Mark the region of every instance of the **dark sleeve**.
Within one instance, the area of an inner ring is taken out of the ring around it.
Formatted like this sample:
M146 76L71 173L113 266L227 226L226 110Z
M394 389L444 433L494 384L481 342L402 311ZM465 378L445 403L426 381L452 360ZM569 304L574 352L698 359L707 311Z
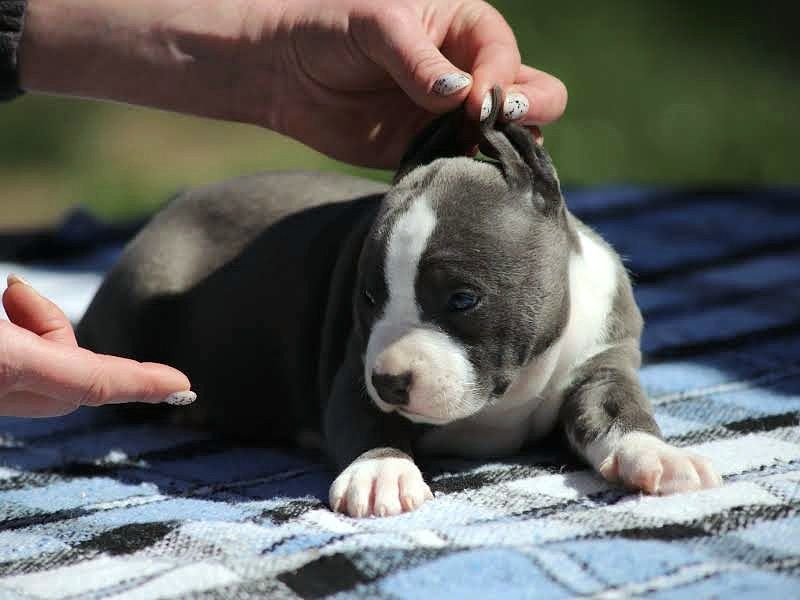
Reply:
M27 0L0 0L0 101L10 100L23 93L19 87L18 70L18 48L23 25L23 19Z

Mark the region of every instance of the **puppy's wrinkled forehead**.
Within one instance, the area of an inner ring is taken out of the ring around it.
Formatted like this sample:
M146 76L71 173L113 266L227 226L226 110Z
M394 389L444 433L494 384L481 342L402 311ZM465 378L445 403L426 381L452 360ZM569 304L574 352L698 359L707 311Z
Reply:
M438 160L411 173L387 195L369 240L377 254L376 258L388 267L389 251L395 257L402 253L407 260L414 256L416 267L427 260L464 262L477 255L490 253L496 257L515 250L513 240L530 241L535 237L534 230L537 222L542 221L527 200L516 196L496 165L468 158L448 158Z

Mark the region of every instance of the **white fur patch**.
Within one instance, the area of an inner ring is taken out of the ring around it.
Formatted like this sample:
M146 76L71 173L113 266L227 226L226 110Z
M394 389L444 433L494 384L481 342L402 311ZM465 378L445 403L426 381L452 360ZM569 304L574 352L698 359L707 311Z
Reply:
M569 270L570 290L570 316L562 340L562 349L555 377L560 379L595 355L609 348L605 343L607 320L612 308L617 288L617 271L620 267L608 248L582 232L578 232L582 253L575 253L570 258ZM563 388L564 381L557 381Z
M501 399L477 413L440 429L427 432L419 441L420 448L426 453L456 453L463 456L474 457L505 456L517 452L528 438L532 426L531 417L541 407L543 399L541 394L550 379L558 359L560 344L556 344L524 368L522 373L509 388Z
M618 481L627 487L653 494L668 494L692 491L720 486L722 481L709 460L702 456L671 445L648 433L640 432L631 432L621 436L613 429L609 434L589 444L586 450L586 457L599 473L611 481Z
M424 423L441 424L474 412L471 392L475 379L475 373L465 349L451 337L440 331L422 324L415 291L415 283L421 258L436 225L436 216L425 195L414 200L411 206L395 223L389 237L385 266L388 300L381 317L374 325L369 338L364 364L367 390L378 407L385 412L396 410L411 420ZM392 406L382 401L370 381L373 373L399 375L411 371L412 377L408 405L403 407Z
M433 497L429 487L424 481L420 471L411 458L398 450L387 448L381 448L368 451L351 463L335 480L331 486L329 496L331 509L336 512L342 512L354 517L390 516L414 510Z
M420 196L414 200L411 206L396 222L392 230L387 249L385 269L389 298L384 314L384 319L390 319L395 322L402 322L412 325L419 325L419 310L416 302L415 283L420 261L436 225L436 216L426 196Z

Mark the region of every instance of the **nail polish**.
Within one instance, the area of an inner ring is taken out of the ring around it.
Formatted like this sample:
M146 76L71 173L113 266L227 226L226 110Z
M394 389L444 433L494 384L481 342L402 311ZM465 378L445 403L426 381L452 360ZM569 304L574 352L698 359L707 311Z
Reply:
M508 94L505 100L503 110L503 116L506 121L514 121L519 119L526 115L529 109L529 102L526 96L520 93L515 92Z
M172 405L179 406L187 405L193 403L196 399L196 393L189 391L184 391L171 394L164 399L164 403Z
M486 120L490 114L492 109L492 96L491 92L487 92L487 93L484 97L481 108L480 121Z
M438 78L434 83L432 87L432 92L440 96L449 96L461 90L469 85L472 81L471 77L464 73L458 72L450 73Z

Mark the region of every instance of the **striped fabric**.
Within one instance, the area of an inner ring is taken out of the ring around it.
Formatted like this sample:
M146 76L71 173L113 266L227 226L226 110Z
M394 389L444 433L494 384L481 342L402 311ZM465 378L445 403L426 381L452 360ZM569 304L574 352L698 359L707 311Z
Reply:
M643 346L647 361L640 374L655 405L658 420L669 441L712 458L726 481L721 489L668 497L643 497L610 486L554 442L511 460L492 462L441 460L424 465L436 498L414 513L386 519L356 520L329 512L324 502L333 476L316 456L295 451L234 447L201 433L151 426L102 424L90 410L53 420L0 419L0 598L432 598L687 598L800 598L800 193L788 190L706 193L618 189L575 191L567 196L573 211L600 230L629 261L647 324ZM15 265L15 269L78 316L98 283L91 272Z

